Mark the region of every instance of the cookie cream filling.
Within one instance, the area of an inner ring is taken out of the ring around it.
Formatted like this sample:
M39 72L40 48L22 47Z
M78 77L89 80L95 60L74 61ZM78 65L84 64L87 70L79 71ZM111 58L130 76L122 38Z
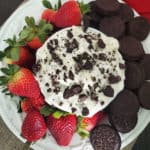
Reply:
M121 55L118 50L119 49L119 45L117 40L111 37L108 37L101 32L97 30L92 28L88 28L86 32L80 27L75 26L63 29L53 34L37 52L36 55L36 66L35 68L36 78L39 84L41 91L44 96L47 103L60 109L77 115L84 116L91 116L100 111L104 109L116 96L124 87L125 72L125 68L124 61Z

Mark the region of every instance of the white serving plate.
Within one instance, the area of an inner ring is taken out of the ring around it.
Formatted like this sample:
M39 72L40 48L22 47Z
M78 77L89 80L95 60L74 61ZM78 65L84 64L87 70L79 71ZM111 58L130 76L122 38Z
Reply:
M23 27L25 22L24 21L25 16L34 16L37 22L38 21L40 17L40 15L44 8L42 5L41 0L28 0L28 1L18 8L8 19L2 27L0 31L0 50L3 50L6 46L5 42L3 40L10 38L19 33L19 32ZM4 95L0 92L0 114L6 124L9 128L22 142L26 142L27 141L20 136L21 126L24 116L24 114L21 114L17 113L18 98L16 97L15 96L12 100L11 98ZM88 139L84 140L82 140L79 136L78 134L74 135L73 139L70 145L66 147L62 147L58 146L52 136L48 133L45 139L42 139L31 145L32 148L36 150L93 150L93 149ZM136 138L144 129L148 124L150 121L150 110L146 110L142 108L141 108L138 114L138 122L135 128L130 132L126 134L119 134L121 135L122 143L121 148L123 148L126 146ZM146 52L146 53L150 53L150 48L147 46L150 45L150 34L145 41L143 43L144 48ZM55 0L51 0L51 2L55 3L57 1ZM92 0L84 0L84 2L88 2ZM1 68L2 64L0 64ZM64 1L66 0L61 0Z

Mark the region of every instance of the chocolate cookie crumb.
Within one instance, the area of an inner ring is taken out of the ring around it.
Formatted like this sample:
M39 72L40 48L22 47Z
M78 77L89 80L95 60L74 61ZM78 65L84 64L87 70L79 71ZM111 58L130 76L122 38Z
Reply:
M72 80L74 80L74 75L72 71L70 69L69 74L69 78Z
M104 53L100 53L98 57L100 59L98 60L106 61L107 59L107 55Z
M105 90L104 88L103 91L104 95L109 97L113 97L114 95L114 90L111 86L107 85L109 86L106 86Z
M99 39L98 42L98 46L101 48L105 48L106 45L105 44L103 40L101 39Z
M73 114L77 109L73 107L71 109Z
M125 69L126 65L125 67L125 64L119 63L119 68L121 69Z
M72 91L74 95L80 93L81 93L82 89L80 85L73 85L70 90Z
M117 75L118 76L116 76L112 74L111 73L108 79L110 84L114 84L119 82L121 79L121 77Z
M87 116L89 113L89 109L87 107L83 107L82 111L82 115L85 116Z
M79 101L82 102L86 100L87 99L87 95L83 94L79 95Z
M68 99L68 98L73 96L73 94L69 88L66 88L63 94L64 99Z
M73 35L71 31L69 30L67 31L67 35L69 38L73 38Z

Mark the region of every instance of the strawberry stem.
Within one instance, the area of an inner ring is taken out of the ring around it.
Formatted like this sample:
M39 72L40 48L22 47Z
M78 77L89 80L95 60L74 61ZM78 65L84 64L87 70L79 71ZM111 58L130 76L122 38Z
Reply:
M89 131L86 130L82 128L78 128L77 132L78 132L79 135L83 138L85 138L89 136Z

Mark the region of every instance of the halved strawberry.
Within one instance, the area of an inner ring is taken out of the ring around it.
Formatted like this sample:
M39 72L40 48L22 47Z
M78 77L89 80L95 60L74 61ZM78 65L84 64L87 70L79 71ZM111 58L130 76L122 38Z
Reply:
M0 85L7 87L7 88L10 92L11 93L15 95L22 96L30 98L39 98L39 97L41 94L39 86L35 78L34 77L33 73L28 69L24 68L19 68L18 66L12 65L8 65L8 68L1 68L1 70L5 75L0 77Z
M99 112L97 113L91 117L78 117L78 127L77 132L81 135L79 136L84 137L89 136L89 132L101 121L106 117L104 116L106 116L104 112Z
M47 130L46 126L43 116L37 111L35 110L31 110L33 111L29 111L29 112L25 118L22 125L21 131L21 135L26 139L27 139L28 142L33 142L38 140L43 137L46 133L46 128Z
M53 115L49 115L46 120L47 126L49 130L55 139L58 144L62 146L66 146L70 143L74 133L76 129L76 124L77 122L76 117L75 115L67 114L69 115L62 116L59 118L54 118Z
M50 34L53 29L53 27L50 23L46 23L46 21L45 20L41 20L38 25L37 23L36 25L34 18L32 17L26 17L25 20L27 25L25 26L24 27L22 31L21 30L19 37L20 35L19 40L21 41L25 41L25 42L29 47L33 49L37 49L40 48L47 38L49 34Z

